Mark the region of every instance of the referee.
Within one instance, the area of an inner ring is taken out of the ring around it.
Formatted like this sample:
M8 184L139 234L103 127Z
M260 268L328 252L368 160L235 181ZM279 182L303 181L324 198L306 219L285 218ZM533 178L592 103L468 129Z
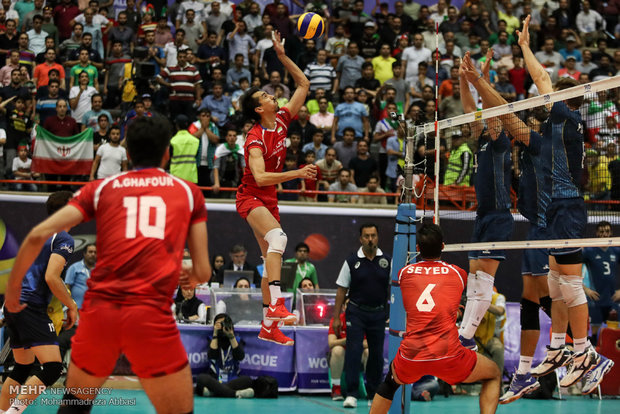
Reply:
M364 338L367 340L369 352L366 368L367 388L367 398L371 401L382 379L383 365L383 350L390 278L391 257L383 253L378 247L378 230L375 224L367 223L360 227L360 249L345 260L336 282L338 286L334 311L333 328L338 337L342 328L346 329L346 348L344 368L346 379L346 398L343 404L344 408L355 408L357 404L360 369ZM341 326L340 314L347 292L350 300L345 314L347 328Z

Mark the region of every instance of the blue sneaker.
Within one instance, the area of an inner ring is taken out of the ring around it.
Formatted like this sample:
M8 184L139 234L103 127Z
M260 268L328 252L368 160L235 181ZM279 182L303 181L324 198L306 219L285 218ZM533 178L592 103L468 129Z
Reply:
M474 338L468 339L466 338L461 335L459 335L459 340L462 346L473 351L477 351L478 348L476 342Z
M614 365L613 361L599 354L600 358L600 362L590 371L585 375L585 380L584 385L582 389L582 394L586 395L594 391L598 386L601 382L605 374L606 374L611 370Z
M507 404L515 401L520 398L524 395L538 389L540 385L536 378L529 374L519 374L515 373L513 377L508 390L500 397L499 402L501 404Z

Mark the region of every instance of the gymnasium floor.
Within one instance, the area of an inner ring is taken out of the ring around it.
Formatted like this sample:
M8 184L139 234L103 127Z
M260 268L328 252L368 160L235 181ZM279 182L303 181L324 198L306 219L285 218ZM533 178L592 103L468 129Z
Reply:
M348 413L368 413L369 409L365 400L360 400L357 409L344 409L341 402L334 402L327 396L302 396L292 393L273 400L259 399L252 400L230 399L195 398L194 413L225 413L229 414L240 413L246 414L263 412L271 414L290 413L291 409L295 409L295 414ZM525 413L564 414L620 414L620 399L603 401L577 396L562 401L548 400L521 400L508 405L499 407L498 413L505 414ZM110 394L99 398L109 404L95 408L91 411L95 414L114 413L155 413L144 392L137 390L112 390ZM447 399L440 397L429 403L413 402L410 414L439 414L474 413L478 412L478 398L470 396L453 396ZM31 406L26 410L30 414L55 413L57 406L52 401L61 397L57 395L43 395L36 405Z

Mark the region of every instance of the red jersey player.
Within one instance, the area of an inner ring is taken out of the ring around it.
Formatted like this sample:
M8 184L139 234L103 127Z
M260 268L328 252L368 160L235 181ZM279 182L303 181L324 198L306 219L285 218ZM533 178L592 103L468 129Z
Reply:
M482 381L482 389L480 393L480 413L495 413L498 403L500 388L500 372L498 366L490 359L460 345L456 323L457 311L467 278L467 274L464 270L439 260L443 246L443 237L440 227L434 224L425 224L417 232L417 248L423 261L404 267L399 274L399 282L402 293L404 306L407 316L406 332L384 382L379 387L372 403L370 414L387 413L395 393L401 384L414 383L425 375L433 375L450 384Z
M81 311L80 323L72 343L72 355L66 383L66 390L59 413L86 412L100 387L111 373L120 354L126 355L157 412L188 413L193 411L192 379L188 359L171 311L172 297L182 273L182 284L192 286L209 280L211 273L208 250L206 220L207 214L202 194L196 186L168 174L161 169L168 161L170 134L168 122L154 118L143 118L132 124L127 133L128 153L137 169L90 183L77 192L69 204L35 227L24 240L12 271L6 293L6 307L12 312L20 312L25 305L19 303L21 280L46 239L55 232L68 229L84 221L96 219L99 260L91 275ZM181 269L183 249L187 239L194 269Z
M278 32L274 32L272 36L275 50L284 68L291 74L297 87L291 99L283 108L279 108L276 98L255 87L246 92L242 98L243 115L248 119L252 119L256 122L246 136L245 151L246 167L237 194L236 205L238 213L248 222L259 244L265 264L261 286L263 297L263 320L259 335L260 339L284 345L293 345L293 340L285 336L274 322L281 321L294 322L298 318L286 309L280 289L280 279L282 255L286 247L287 237L281 228L277 202L276 185L296 178L305 179L316 179L316 166L308 165L298 170L281 172L286 154L285 141L289 124L305 101L308 93L310 83L303 73L286 54Z

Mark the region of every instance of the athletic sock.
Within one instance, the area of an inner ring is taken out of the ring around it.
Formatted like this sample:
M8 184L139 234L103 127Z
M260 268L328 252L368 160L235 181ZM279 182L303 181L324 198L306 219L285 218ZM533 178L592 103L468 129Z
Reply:
M516 373L521 375L528 374L530 371L532 365L533 357L531 356L527 356L521 355L519 361L519 363L518 368Z
M265 327L269 327L271 326L273 322L272 320L268 320L266 317L268 310L269 305L267 304L263 304L263 309L262 307L263 315L263 323Z
M493 291L494 277L482 271L477 271L476 275L475 290L475 298L471 304L472 306L471 315L468 322L462 329L462 335L466 338L470 339L473 337L491 302Z
M574 350L576 353L580 353L585 351L589 344L588 337L583 337L585 338L574 338L573 344L574 346Z
M7 414L20 414L22 413L26 410L27 406L25 403L20 400L15 400L9 409L4 412Z
M465 308L463 314L459 331L459 334L462 335L465 328L469 322L471 317L471 313L473 306L475 287L476 279L476 275L473 273L469 273L467 281L467 293L466 291L467 300Z
M338 379L332 379L332 385L335 386L339 386L341 385L341 381L340 378Z
M565 345L566 333L558 333L552 332L551 342L550 343L550 347L556 349L561 347Z
M280 282L279 280L275 280L271 282L269 282L269 288L271 299L271 304L272 306L276 304L277 300L278 299L282 297L281 289L280 286Z

